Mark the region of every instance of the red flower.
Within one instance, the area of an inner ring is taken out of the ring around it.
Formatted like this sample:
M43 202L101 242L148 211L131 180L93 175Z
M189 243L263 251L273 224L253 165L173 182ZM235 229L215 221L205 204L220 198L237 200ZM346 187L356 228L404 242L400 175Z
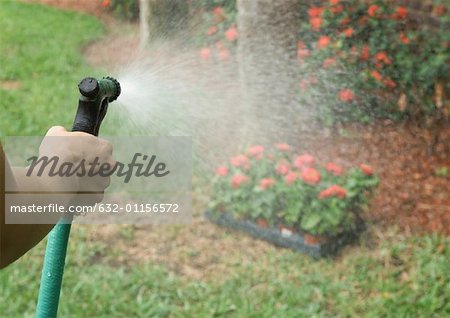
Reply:
M320 174L316 169L312 168L307 168L301 172L301 179L306 183L310 185L315 185L319 183L321 179L321 175Z
M218 56L220 60L225 61L229 59L230 57L230 51L228 49L224 48L219 50Z
M326 170L336 176L341 176L343 172L343 168L340 166L334 163L330 162L331 163L326 163L325 168Z
M339 4L340 2L340 0L330 0L330 4L333 5Z
M297 179L297 173L292 171L291 171L287 173L284 178L285 182L285 183L289 185L294 183Z
M280 175L285 175L290 171L290 167L289 163L285 160L280 160L277 165L276 168L276 173Z
M242 167L243 169L247 169L250 167L250 163L248 158L244 155L237 155L239 156L232 157L230 160L231 165L232 165L235 167Z
M212 10L213 14L219 16L223 15L223 8L218 6L219 7L216 7Z
M263 155L265 148L264 150L264 146L260 145L254 145L248 149L247 154L249 157L253 157L257 159L261 159Z
M345 17L345 18L341 20L341 24L342 26L346 26L350 21L350 18L349 17Z
M339 99L344 102L351 102L354 98L355 97L353 92L349 89L342 89L338 94Z
M370 72L372 76L373 76L375 80L380 81L382 80L382 76L378 71L374 70L373 70Z
M334 58L328 58L324 60L323 65L322 63L323 68L327 68L335 64L336 63L336 59Z
M374 57L375 61L376 62L380 62L384 63L388 65L391 64L391 61L387 55L387 53L383 51L381 52L376 53Z
M200 51L200 55L201 59L206 60L210 59L211 57L211 49L209 48L202 48Z
M110 0L103 0L101 5L104 9L105 8L110 6Z
M370 49L368 45L363 45L361 51L361 59L364 60L368 60L370 57Z
M225 33L225 36L227 40L231 42L235 41L238 37L238 32L236 27L235 26L231 26Z
M216 175L221 176L226 176L228 175L228 171L229 171L227 167L225 166L220 166L218 167L217 167L215 171Z
M332 197L345 198L347 193L346 189L338 185L334 185L336 184L332 185L326 189L322 190L318 195L318 198L321 199L328 198Z
M389 78L387 78L383 80L384 85L389 88L394 88L396 87L396 83L391 79Z
M372 167L366 164L361 164L360 167L361 171L366 175L368 176L372 176L374 173L374 171Z
M208 28L207 35L210 36L216 33L218 30L217 26L212 26Z
M410 40L409 39L404 32L401 32L399 36L400 40L403 44L407 44L406 45L410 43Z
M353 28L350 27L350 28L345 29L343 32L346 37L351 37L353 34Z
M241 185L246 183L250 180L249 179L247 176L239 174L236 174L232 176L231 183L232 188L235 189L239 188Z
M397 10L391 15L391 18L397 20L401 20L406 18L408 14L408 9L405 7L399 6L395 9Z
M340 5L332 6L330 9L330 10L333 14L337 14L341 13L344 9L343 5L339 4Z
M330 37L328 36L322 36L318 39L317 44L317 48L325 48L329 45L330 41Z
M275 148L282 152L287 152L291 151L292 147L289 145L285 143L277 143L279 144L275 144Z
M275 184L275 180L274 180L270 178L262 178L259 185L260 190L264 190L263 191L271 187Z
M310 18L309 22L311 26L312 29L317 31L318 30L319 30L322 24L323 20L320 18Z
M317 18L322 16L325 10L325 8L323 7L311 7L308 11L309 16L312 18Z
M296 168L300 170L304 169L305 167L313 165L315 161L315 159L312 155L308 154L303 154L305 155L300 155L295 158L293 163Z
M377 12L380 8L379 6L375 5L370 5L368 9L368 15L372 17L375 17L377 13Z

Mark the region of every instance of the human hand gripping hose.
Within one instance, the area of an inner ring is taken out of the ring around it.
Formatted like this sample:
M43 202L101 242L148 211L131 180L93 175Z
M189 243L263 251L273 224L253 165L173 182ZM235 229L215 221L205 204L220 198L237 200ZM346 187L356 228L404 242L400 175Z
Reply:
M70 233L72 220L73 216L65 216L54 227L49 234L45 253L45 257L41 277L41 283L39 291L36 315L37 318L51 318L57 316L57 312L66 256L68 241ZM105 77L99 80L91 77L86 77L78 85L80 93L78 108L73 126L72 131L79 131L98 136L100 126L106 114L109 102L116 100L121 92L120 84L117 80L111 77Z

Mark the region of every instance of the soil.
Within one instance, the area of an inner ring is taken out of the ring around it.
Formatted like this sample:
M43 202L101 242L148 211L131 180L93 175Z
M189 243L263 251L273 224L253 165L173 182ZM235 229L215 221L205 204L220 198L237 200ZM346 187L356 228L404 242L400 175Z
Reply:
M419 234L429 232L450 235L450 175L436 173L443 168L450 169L450 127L442 127L441 142L430 156L427 150L433 135L429 129L421 128L411 124L396 124L386 120L369 126L349 125L303 134L300 151L308 151L323 159L332 160L345 166L367 163L373 166L380 177L380 185L367 218L375 223L375 234L379 239L385 235L379 230L393 225L404 233L412 233ZM276 248L266 243L257 241L236 232L231 237L228 231L211 224L203 219L201 214L204 209L207 198L195 197L193 223L189 226L137 226L133 228L132 244L120 234L124 226L112 225L92 232L91 239L108 241L126 253L114 260L120 263L150 260L165 264L169 270L194 278L217 277L213 273L222 272L224 277L234 269L250 263ZM104 13L99 1L81 0L34 0L46 4L69 9L78 10L97 15L112 27L110 35L100 42L85 49L86 58L93 66L108 68L121 63L129 58L129 53L138 47L137 26L131 26L136 32L121 33L114 27L113 18Z

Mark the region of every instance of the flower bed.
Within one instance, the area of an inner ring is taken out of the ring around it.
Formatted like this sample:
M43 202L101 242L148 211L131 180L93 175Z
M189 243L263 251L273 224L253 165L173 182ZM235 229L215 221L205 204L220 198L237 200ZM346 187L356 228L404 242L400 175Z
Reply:
M309 154L294 154L293 150L288 144L277 144L274 150L268 153L262 145L251 146L246 153L231 158L229 164L218 167L213 182L213 193L207 217L216 223L248 232L257 237L265 239L279 245L310 253L314 255L325 255L336 251L343 243L352 241L357 233L363 228L361 214L367 207L371 193L378 183L378 179L369 165L363 163L357 168L345 168L333 162L327 162L323 165L318 164L315 157Z

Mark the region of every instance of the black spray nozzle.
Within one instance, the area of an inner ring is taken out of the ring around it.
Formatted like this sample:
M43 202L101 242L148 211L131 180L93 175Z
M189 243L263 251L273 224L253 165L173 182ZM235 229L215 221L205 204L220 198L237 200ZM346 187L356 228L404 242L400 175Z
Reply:
M86 77L79 83L78 87L81 95L79 99L78 109L72 131L81 131L95 135L98 135L101 123L106 114L109 102L111 102L117 99L121 92L120 83L115 79L111 77L105 77L99 80L92 77Z

